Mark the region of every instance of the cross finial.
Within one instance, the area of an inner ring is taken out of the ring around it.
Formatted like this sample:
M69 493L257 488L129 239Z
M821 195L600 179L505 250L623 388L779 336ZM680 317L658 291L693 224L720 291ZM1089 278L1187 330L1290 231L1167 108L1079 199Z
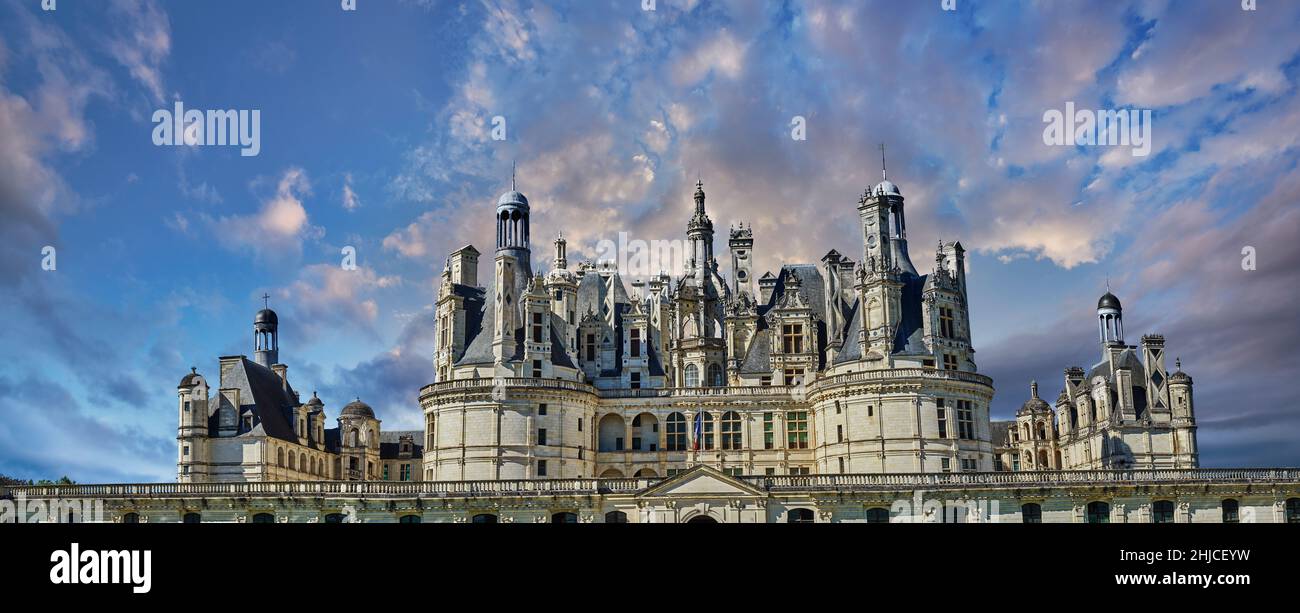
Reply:
M264 300L264 308L269 308L269 295L268 293L264 293L262 297Z
M886 146L884 143L880 143L880 148L882 155L882 180L887 180L886 169Z

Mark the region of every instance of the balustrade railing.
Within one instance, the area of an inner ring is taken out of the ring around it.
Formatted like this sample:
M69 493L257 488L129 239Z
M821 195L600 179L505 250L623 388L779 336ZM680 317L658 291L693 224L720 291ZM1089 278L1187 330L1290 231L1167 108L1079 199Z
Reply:
M496 480L409 482L375 481L313 481L291 482L34 485L0 486L0 498L118 498L302 496L363 497L447 497L513 495L589 495L637 492L660 482L663 478L623 478L605 479ZM1043 487L1077 485L1233 483L1300 483L1300 468L1261 468L1257 469L1179 469L1047 471L961 473L846 474L759 476L744 476L738 478L757 487L770 491L958 488L993 488L1023 486Z

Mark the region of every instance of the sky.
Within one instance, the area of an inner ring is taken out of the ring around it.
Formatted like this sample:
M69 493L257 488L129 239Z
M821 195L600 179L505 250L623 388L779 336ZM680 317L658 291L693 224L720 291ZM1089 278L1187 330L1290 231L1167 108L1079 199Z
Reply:
M1260 2L1249 12L1234 0L1034 1L916 1L600 0L548 3L519 0L357 0L354 12L331 0L59 0L50 12L37 0L0 0L0 389L0 474L37 479L67 475L80 482L174 480L177 381L193 367L213 377L220 355L252 354L251 320L265 293L280 319L281 360L299 392L318 391L330 414L357 396L372 405L388 429L419 429L418 388L432 381L434 287L449 252L467 243L491 251L495 198L515 181L532 203L534 264L546 267L550 238L563 231L571 262L594 256L599 239L683 239L695 181L701 178L720 237L732 222L753 225L757 273L788 263L815 263L831 248L859 260L856 199L880 179L883 142L888 176L904 192L912 260L928 273L940 239L965 245L976 364L997 387L992 417L1007 420L1028 397L1031 379L1055 399L1066 367L1099 361L1095 304L1108 285L1123 300L1127 341L1158 332L1194 380L1202 466L1297 466L1300 419L1291 392L1298 373L1300 274L1300 99L1300 2ZM156 145L154 114L179 102L186 108L259 111L258 155L227 145ZM1048 145L1044 113L1076 109L1151 111L1149 154L1124 146ZM356 270L340 266L345 246L356 250Z

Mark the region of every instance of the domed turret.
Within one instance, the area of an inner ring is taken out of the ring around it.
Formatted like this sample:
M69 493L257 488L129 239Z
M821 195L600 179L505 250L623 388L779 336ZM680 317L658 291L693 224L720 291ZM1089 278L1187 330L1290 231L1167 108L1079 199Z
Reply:
M197 374L196 368L192 367L191 372L183 377L178 386L178 388L182 388L186 389L194 387L202 378L202 376Z
M341 412L341 416L348 417L362 417L370 419L375 417L373 410L370 406L358 399L344 406Z
M278 364L278 315L267 306L266 302L269 298L269 294L263 294L264 308L256 313L254 319L255 345L255 361L262 366L269 368L274 364Z
M1122 308L1119 299L1108 290L1098 301L1097 310L1099 321L1099 329L1100 339L1103 345L1118 344L1123 344Z
M1115 295L1108 291L1099 300L1097 306L1098 310L1107 309L1112 309L1121 312L1122 308L1120 301Z
M1050 406L1038 396L1038 383L1035 381L1031 383L1031 398L1023 404L1019 412L1022 414L1029 413L1050 412Z

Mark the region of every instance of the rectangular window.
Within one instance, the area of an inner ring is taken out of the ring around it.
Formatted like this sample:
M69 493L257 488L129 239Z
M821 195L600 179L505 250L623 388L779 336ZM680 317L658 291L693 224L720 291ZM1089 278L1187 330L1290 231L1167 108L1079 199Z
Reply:
M581 460L584 459L584 447L580 446L579 445L577 452L577 459Z
M190 412L191 408L191 402L192 401L186 400L183 406L184 412Z
M786 421L787 441L787 448L792 449L808 449L808 430L807 411L787 411Z
M774 476L776 473L776 469L774 468L765 468L764 474L767 476Z
M543 428L542 429L538 429L537 442L538 445L547 445L547 430Z
M959 430L959 438L966 440L975 440L975 434L972 402L967 400L957 400L957 414Z
M944 354L943 357L944 370L958 370L957 360L957 356L950 354Z
M769 375L767 376L762 376L760 379L760 386L770 386L773 378Z
M596 361L596 342L594 334L586 334L585 345L586 361Z
M667 473L667 477L673 477L683 472L684 469L676 469L670 468L666 471Z
M640 389L641 383L640 373L631 373L630 378L630 385L631 389Z
M583 418L578 418L577 426L577 430L580 432L584 431L583 430Z
M411 481L411 464L402 464L400 467L400 481Z
M794 354L803 353L803 328L802 324L784 324L782 327L782 342L783 352L789 354Z
M941 472L947 473L951 471L950 462L950 458L941 458Z
M642 448L642 439L639 437L632 437L632 450L636 451L640 451Z
M844 439L843 432L843 425L836 425L837 437L837 442L842 443Z
M789 386L796 385L803 380L804 369L787 369L783 371L784 377L784 385Z
M938 435L939 438L944 439L948 438L947 427L947 416L944 399L940 398L936 399L937 413Z
M640 329L634 327L630 332L630 357L636 358L641 356L641 346Z
M547 415L548 405L544 403L538 405L537 415L543 416Z
M977 464L976 460L972 459L961 459L961 467L963 472L973 472L977 471Z
M807 467L792 467L788 470L790 475L809 475L811 470Z
M543 313L532 313L532 342L537 343L543 342L543 330L542 321Z
M382 471L382 480L387 481L389 480L389 465L385 464Z
M845 462L843 456L838 459L838 466L840 475L845 473Z
M570 310L567 315L567 320L570 325L573 325L575 322L575 312Z
M1019 455L1012 453L1012 471L1016 472L1020 472L1020 462Z
M189 454L189 446L187 445L183 447L183 455L188 456Z
M764 449L774 449L774 415L770 412L764 412L763 417L764 445Z
M735 477L739 477L743 475L743 469L738 467L733 468L729 467L723 471L730 476Z
M537 464L537 476L547 476L548 471L547 460L539 460Z
M940 307L939 312L940 336L947 338L955 338L954 329L954 319L952 309L948 307Z
M533 378L542 378L542 362L539 360L534 360L532 363Z
M615 451L620 451L624 450L624 437L617 437L615 440Z

